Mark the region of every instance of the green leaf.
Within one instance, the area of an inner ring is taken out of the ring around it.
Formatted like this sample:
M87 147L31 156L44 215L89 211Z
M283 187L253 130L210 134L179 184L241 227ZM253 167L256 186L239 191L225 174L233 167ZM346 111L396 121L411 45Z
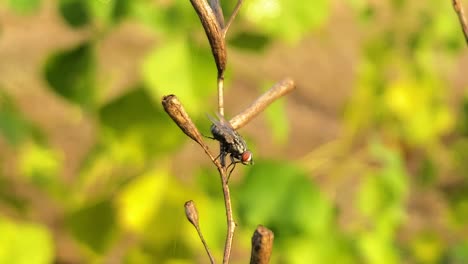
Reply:
M408 187L408 176L401 157L398 152L387 148L378 142L371 144L371 151L372 155L380 165L380 169L373 171L363 179L358 195L358 205L363 215L364 221L371 219L358 238L358 245L362 254L364 259L369 263L401 263L399 251L394 249L393 244L397 229L404 220Z
M433 231L424 231L419 234L413 238L409 245L413 255L416 260L416 263L439 263L443 262L442 259L445 249L445 244L441 241L441 237ZM447 262L450 263L458 263L456 262Z
M15 105L12 99L7 94L0 91L0 133L7 141L9 143L13 145L18 145L31 135L32 129L31 125L23 116L18 110Z
M90 108L94 106L95 102L95 93L96 87L95 83L96 73L96 66L94 50L91 43L86 42L75 47L69 50L60 51L50 57L45 66L45 77L50 86L53 90L55 92L69 101L85 108Z
M117 146L121 146L116 149L119 155L127 153L139 153L144 156L143 158L156 154L160 154L172 150L182 142L184 135L173 122L164 111L161 106L156 107L147 91L144 87L139 86L104 106L99 110L99 116L103 126L108 132L106 141Z
M307 33L313 29L323 25L329 14L329 1L325 0L318 0L309 2L301 1L273 0L252 0L245 3L243 10L240 14L244 16L251 22L266 33L275 36L279 37L293 43L297 42Z
M163 170L150 172L137 178L125 187L120 194L118 198L119 210L119 217L120 221L128 230L142 234L146 231L151 220L157 212L165 195L165 191L167 191L169 177L167 171Z
M9 0L9 3L12 9L17 12L23 14L29 14L34 12L38 10L41 4L41 0Z
M294 165L283 162L261 161L257 161L253 167L248 171L244 181L236 190L238 202L237 201L240 220L248 225L255 226L259 223L266 225L277 233L283 235L295 235L299 234L306 235L322 235L326 233L329 224L333 218L333 209L331 205L323 196L313 182L309 180L306 173Z
M60 13L65 20L71 27L78 28L86 26L90 23L92 18L91 13L89 9L88 2L84 0L60 0L59 5L59 9Z
M36 224L22 223L17 223L0 217L0 263L31 264L42 264L53 263L54 257L54 244L51 235L45 227Z
M166 37L175 37L186 36L187 32L197 32L201 35L204 34L198 17L191 5L183 1L172 1L168 2L158 1L135 1L127 0L129 5L127 9L129 14L140 22L149 26L159 34Z
M262 33L244 31L236 34L232 37L229 38L229 44L235 47L249 51L258 52L265 50L271 42L273 40L269 36Z
M189 40L184 38L177 38L165 42L161 47L157 48L149 54L144 63L142 71L144 80L148 87L153 97L158 101L163 95L172 94L176 94L179 98L190 115L202 112L210 112L211 110L206 108L206 101L208 97L216 92L216 78L217 74L214 62L208 49L198 47Z
M390 222L393 227L402 220L404 213L404 203L407 197L408 187L407 176L402 159L396 151L389 149L375 141L371 147L371 152L376 159L383 164L381 169L367 176L363 181L359 193L358 204L361 210L366 217L374 218L376 224L381 220Z
M468 240L464 239L466 240L453 246L450 251L447 263L468 263Z
M119 22L130 13L130 4L131 0L115 0L114 2L113 0L112 18L114 22Z
M42 187L46 187L52 184L58 180L58 174L61 169L61 162L60 153L54 150L38 144L24 144L21 150L18 163L19 163L21 174L28 178L35 184Z
M104 28L119 22L126 16L128 15L130 7L130 0L87 0L88 6L93 18L95 24L102 25Z
M283 98L277 100L266 109L265 112L267 121L270 126L273 136L276 142L280 144L285 144L288 138L289 131L289 127L288 120L286 114L285 102ZM270 85L264 87L269 88L272 86Z
M75 238L82 243L86 245L95 252L102 254L108 247L112 240L116 224L116 215L115 210L112 204L109 200L103 200L91 204L87 204L83 207L67 215L65 220L67 226Z

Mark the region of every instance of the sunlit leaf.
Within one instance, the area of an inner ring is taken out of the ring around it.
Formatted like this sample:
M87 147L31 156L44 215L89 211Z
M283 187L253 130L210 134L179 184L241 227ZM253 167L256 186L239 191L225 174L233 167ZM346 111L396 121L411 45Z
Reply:
M437 235L430 232L426 232L419 235L415 237L413 241L411 241L411 246L412 252L415 258L418 263L440 263L441 260L444 253L444 245L441 240Z
M99 112L100 119L104 128L108 131L104 139L112 149L115 149L115 154L122 157L121 161L130 160L143 160L155 154L160 154L170 150L181 143L184 138L184 135L163 110L161 106L156 106L147 90L140 86L119 97L102 107ZM126 154L137 155L132 158Z
M455 122L451 113L447 106L438 101L437 94L432 86L425 82L419 82L413 81L402 80L392 83L386 88L385 101L391 114L395 116L400 123L403 136L410 142L418 145L433 141L442 134L448 131L453 127Z
M342 240L331 231L328 236L310 237L296 236L288 239L284 242L280 242L282 251L272 255L280 255L280 261L273 263L292 263L297 264L320 263L334 263L353 264L359 262L357 257L353 255L352 248L345 240ZM275 236L275 245L278 244Z
M86 42L75 47L69 50L60 51L56 53L49 58L45 67L45 77L53 91L71 102L87 108L94 106L96 89L95 82L95 72L96 68L95 61L95 56L92 44Z
M199 21L200 21L192 6L186 2L180 1L171 1L167 2L163 1L135 1L127 0L129 5L127 9L132 18L134 18L140 22L151 27L156 32L168 38L186 36L186 32L198 32L202 37L204 33Z
M87 0L88 6L91 13L94 19L95 24L99 24L104 27L110 26L121 21L125 17L129 14L130 10L131 0L97 0L99 1L91 0ZM83 1L86 2L86 0Z
M383 234L378 232L369 232L364 234L360 237L358 245L365 263L382 264L395 264L402 263L398 252L391 242L390 239Z
M7 141L9 143L13 145L17 145L22 142L31 135L31 130L32 128L28 121L26 120L16 107L12 98L4 93L0 92L0 133Z
M383 165L381 169L371 174L362 181L361 189L358 194L359 200L358 205L364 215L372 218L381 219L387 218L395 224L402 220L404 209L404 203L407 193L407 176L400 157L398 153L387 148L376 142L372 146L372 153Z
M301 169L293 165L282 162L274 162L258 161L249 171L241 185L236 191L238 202L238 208L240 219L247 224L253 226L259 223L262 223L280 234L286 235L299 234L321 234L327 230L327 227L333 219L333 209L331 205L323 196L314 184Z
M21 223L17 223L0 217L0 263L31 264L45 264L52 263L54 259L54 245L52 236L45 227L37 224Z
M369 222L359 235L358 244L365 260L369 263L401 263L399 252L392 247L398 226L404 220L407 195L408 177L405 172L400 155L396 152L387 148L378 142L373 142L371 149L372 156L381 164L380 168L367 175L363 180L357 195L358 199L357 205L364 217L362 218Z
M282 144L286 143L288 136L289 130L289 126L287 118L286 113L285 103L283 99L279 99L269 106L265 111L267 121L271 128L272 133L274 138L277 143ZM270 85L266 86L266 87L270 88Z
M453 12L453 9L451 5L447 5L436 1L437 11L433 13L434 17L434 23L433 30L434 38L441 44L445 46L447 52L449 51L453 52L462 49L465 45L463 35L461 31L459 22L455 18L450 12Z
M41 0L9 0L9 3L12 9L19 13L23 14L27 14L31 13L35 11L39 8L41 4Z
M187 39L183 38L176 38L178 39L169 40L160 47L158 47L149 54L144 63L142 70L143 77L149 89L155 100L159 100L163 95L172 94L177 95L190 115L202 112L202 108L205 113L213 110L206 109L206 100L208 96L216 92L216 69L213 58L208 49L198 47Z
M36 144L31 142L31 143L23 145L19 157L19 171L34 184L41 187L51 187L57 183L60 170L61 170L62 160L60 153L55 150L46 147L42 145Z
M467 263L468 261L468 240L466 240L453 246L449 252L448 263Z
M274 36L282 38L291 42L296 42L312 29L316 28L324 24L329 15L329 1L323 0L318 0L305 4L300 1L272 0L255 0L246 2L241 13L250 21L265 32Z
M134 232L143 233L146 229L151 220L157 212L167 189L168 179L168 172L163 170L150 172L137 178L133 182L126 186L119 196L118 200L119 210L119 219L125 228Z

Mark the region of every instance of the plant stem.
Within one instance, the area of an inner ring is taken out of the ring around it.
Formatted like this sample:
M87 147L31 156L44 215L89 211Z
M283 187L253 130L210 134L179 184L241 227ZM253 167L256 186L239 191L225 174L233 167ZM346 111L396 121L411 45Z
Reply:
M452 2L454 9L457 14L459 21L461 25L462 29L465 39L465 40L468 45L468 25L464 12L463 8L459 0L452 0Z
M227 234L225 244L223 260L223 264L229 263L230 255L232 247L232 243L235 230L235 223L233 219L232 208L231 202L230 191L227 180L226 170L225 166L221 168L217 168L220 173L222 183L222 187L225 205L226 212L227 226Z
M224 94L223 90L224 84L224 74L223 72L219 72L217 81L218 95L218 111L221 116L224 117Z

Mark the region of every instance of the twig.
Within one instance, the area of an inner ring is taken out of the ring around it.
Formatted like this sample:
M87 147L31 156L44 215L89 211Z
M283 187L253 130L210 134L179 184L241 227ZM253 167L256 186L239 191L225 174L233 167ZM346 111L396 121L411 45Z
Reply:
M467 45L468 45L468 25L463 8L459 0L452 0L452 2L454 9L457 14L459 21L461 25L462 29Z
M295 84L293 80L289 78L287 78L276 84L255 101L255 102L242 112L231 119L230 122L234 129L238 129L242 127L246 124L252 119L266 108L266 107L277 99L281 97L295 89Z
M225 203L227 223L227 234L225 244L223 260L223 264L225 264L229 263L230 256L232 247L232 243L236 225L233 219L232 210L231 200L230 196L230 192L227 179L226 171L227 170L223 169L223 173L221 173L223 194Z
M195 203L191 200L186 202L184 206L187 219L190 221L195 228L201 240L210 259L210 261L212 264L216 263L202 234L201 230L199 226L199 221L198 212L196 208Z
M230 26L237 15L242 4L242 0L238 0L237 4L225 27L222 9L218 0L209 0L209 4L204 0L190 0L201 21L210 44L217 68L218 112L224 118L224 72L226 68L227 58L227 53L225 43L225 36ZM207 146L203 141L201 135L175 96L171 95L163 98L163 105L166 111L183 131L200 145L218 169L221 180L226 213L227 225L227 231L223 259L223 264L229 263L234 233L236 225L233 219L231 200L225 164L221 164L219 160L214 158ZM294 82L290 79L286 79L273 87L253 103L250 107L230 121L235 130L243 126L275 100L289 92L295 88ZM212 259L207 246L198 227L199 235L211 259ZM269 255L265 262L260 263L268 263ZM260 234L262 230L257 229L258 233Z
M225 204L227 224L227 233L223 258L223 263L228 264L232 246L232 242L235 229L235 223L233 219L230 192L227 180L226 167L222 166L219 160L215 158L203 140L201 134L194 124L182 105L175 95L170 95L162 97L162 104L165 110L173 120L185 134L191 138L201 146L217 168L218 169L222 185L223 195Z
M242 4L243 0L238 0L238 1L226 25L223 29L223 37L224 39L230 26L234 20L238 13Z
M259 225L254 233L252 237L252 246L250 264L268 264L271 256L274 237L274 233L266 227Z
M224 117L224 95L223 91L224 83L224 73L219 73L218 76L217 80L218 96L218 111L220 115Z

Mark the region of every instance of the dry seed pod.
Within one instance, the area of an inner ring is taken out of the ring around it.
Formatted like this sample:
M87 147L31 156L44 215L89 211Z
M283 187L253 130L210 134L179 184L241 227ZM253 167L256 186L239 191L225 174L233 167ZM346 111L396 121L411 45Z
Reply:
M189 201L187 201L184 206L185 208L185 212L187 219L196 227L194 228L198 228L199 224L198 212L195 206L195 203L191 200Z
M203 144L201 135L199 131L194 124L183 107L178 99L175 95L168 95L163 97L162 104L165 110L174 121L181 129L188 136L201 145Z
M250 264L268 264L269 262L272 251L274 237L274 233L266 227L259 225L255 231L252 237L252 247Z
M209 41L218 71L218 75L222 76L226 67L227 57L226 49L225 44L225 40L223 36L223 26L219 24L218 20L217 15L220 16L217 9L215 13L206 0L190 0L195 10L198 15L203 26L207 37Z

